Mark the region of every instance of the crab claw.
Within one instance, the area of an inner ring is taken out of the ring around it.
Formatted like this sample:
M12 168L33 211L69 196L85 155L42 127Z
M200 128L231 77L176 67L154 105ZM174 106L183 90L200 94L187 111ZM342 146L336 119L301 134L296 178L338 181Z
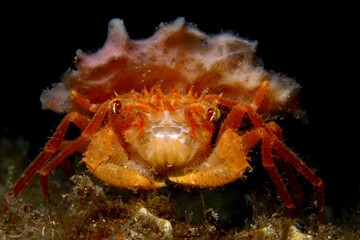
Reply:
M181 176L175 176L169 177L169 180L173 182L188 186L206 188L216 187L224 185L242 177L247 168L251 168L248 162L248 160L242 146L241 138L236 135L231 129L225 130L218 143L206 162L205 162L192 172ZM235 144L228 144L233 143Z
M121 188L136 189L146 189L146 190L164 187L166 182L159 182L140 174L140 171L136 171L140 167L136 166L128 166L132 162L128 160L127 155L120 142L116 134L108 127L105 127L92 137L92 140L81 162L85 162L90 172L99 179L110 185Z
M146 190L164 187L166 185L165 182L150 181L149 179L139 174L138 172L126 169L125 168L112 163L107 163L105 164L101 164L91 173L95 176L108 184L116 187L132 189L146 189Z
M181 176L177 177L169 177L169 180L176 183L192 187L209 188L221 186L231 182L240 177L242 173L241 171L232 169L229 165L226 164L200 171Z

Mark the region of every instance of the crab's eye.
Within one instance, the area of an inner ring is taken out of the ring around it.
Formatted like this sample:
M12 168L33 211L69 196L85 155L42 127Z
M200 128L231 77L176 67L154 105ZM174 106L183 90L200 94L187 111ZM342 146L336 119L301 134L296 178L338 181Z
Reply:
M115 99L111 101L109 105L109 111L115 114L120 114L122 111L122 104L120 100L119 99Z
M221 115L220 110L216 107L211 107L209 108L208 108L205 114L205 118L206 120L211 122L215 122L219 120Z

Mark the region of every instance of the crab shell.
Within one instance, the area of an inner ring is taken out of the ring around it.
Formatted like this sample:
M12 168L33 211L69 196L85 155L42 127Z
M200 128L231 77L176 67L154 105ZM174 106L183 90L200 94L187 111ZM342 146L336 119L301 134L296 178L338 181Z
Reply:
M211 94L220 94L224 97L240 102L250 103L258 87L265 81L269 81L269 90L259 112L274 115L278 114L280 109L301 117L304 115L297 101L297 97L300 87L294 80L265 70L255 56L256 42L245 40L230 33L221 33L217 35L209 36L190 24L185 23L184 18L179 18L169 24L161 24L152 37L141 40L130 40L122 20L113 18L109 23L107 40L102 48L94 53L85 53L79 50L76 57L77 69L69 71L62 76L62 83L54 84L51 90L44 90L41 96L41 100L43 109L50 109L57 112L64 112L81 111L71 99L71 91L75 90L91 102L100 104L114 97L114 92L122 94L133 90L137 92L154 87L159 87L164 93L168 93L174 88L184 95L191 89L195 92L200 93L206 89Z
M181 95L176 89L166 95L162 93L160 89L152 90L149 94L146 90L144 94L133 92L118 96L110 102L107 123L103 128L94 135L82 161L86 164L92 174L107 183L119 187L148 189L166 186L166 179L191 172L194 168L201 169L213 164L215 166L220 164L222 159L218 159L216 154L209 156L211 152L211 141L214 129L213 113L208 111L216 108L217 101L207 101L204 94L198 97L191 94ZM250 167L245 156L242 151L235 151L240 154L239 162L243 170ZM216 183L222 185L232 180L230 177ZM231 139L223 137L222 142ZM218 149L224 146L219 143Z

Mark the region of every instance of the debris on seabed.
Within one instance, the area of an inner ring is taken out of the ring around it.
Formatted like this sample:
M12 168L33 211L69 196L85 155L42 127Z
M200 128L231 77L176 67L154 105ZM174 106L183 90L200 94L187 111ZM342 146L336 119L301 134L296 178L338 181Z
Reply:
M263 216L258 217L249 227L240 226L234 229L221 229L208 219L201 224L192 225L190 219L177 219L175 209L168 197L152 193L139 197L133 197L125 203L118 198L107 196L102 187L94 184L87 175L75 175L72 179L74 185L70 193L62 194L62 198L59 203L49 202L47 206L35 207L25 203L21 198L16 199L9 197L9 210L1 216L0 227L0 239L63 239L64 235L68 239L235 239L244 240L253 239L257 240L264 239L294 240L331 239L355 239L360 236L358 232L345 232L331 224L326 225L318 224L315 220L304 230L297 227L296 220L289 219L274 213L270 218ZM210 213L211 217L217 213Z
M229 239L248 240L277 239L281 240L338 239L360 239L360 231L356 227L338 226L331 223L321 225L314 214L306 219L289 219L275 213L269 217L267 214L254 214L253 220L242 226L230 227L219 223L219 215L221 215L221 209L204 209L206 218L203 222L194 224L191 220L193 213L189 212L185 217L178 215L179 210L170 199L168 195L159 193L158 191L134 193L112 188L93 182L92 178L84 174L72 176L73 187L63 193L54 193L49 201L42 197L40 185L35 182L15 200L11 195L8 200L8 211L2 214L0 218L0 240L5 239L101 239ZM2 176L0 184L0 198L2 202L5 195L13 178L12 174L14 170L11 165L17 166L19 161L24 161L24 152L11 145L14 144L21 145L26 149L28 145L20 140L13 144L7 140L1 140L0 148L1 168L7 179ZM28 201L33 198L42 199L43 202ZM57 180L60 185L65 185L68 183ZM8 161L9 157L15 161ZM0 211L4 211L2 204Z

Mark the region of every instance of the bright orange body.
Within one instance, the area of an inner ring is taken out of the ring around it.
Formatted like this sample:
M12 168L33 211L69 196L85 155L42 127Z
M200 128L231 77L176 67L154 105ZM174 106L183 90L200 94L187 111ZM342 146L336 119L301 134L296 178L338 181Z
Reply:
M47 175L59 165L69 176L71 172L71 164L66 158L76 152L82 152L84 156L82 160L92 174L106 183L117 187L131 189L153 189L163 187L170 182L189 187L211 188L224 185L243 177L246 169L251 168L248 162L248 153L256 143L261 142L262 162L277 189L286 208L291 212L294 205L283 181L275 165L274 158L289 182L289 187L295 197L299 202L303 194L296 179L294 168L317 187L319 211L321 220L325 219L325 206L322 180L283 144L281 128L273 121L263 122L263 116L270 116L280 109L299 111L293 101L287 102L297 87L296 83L271 76L251 62L254 45L227 35L208 40L208 44L203 44L205 36L193 28L186 26L180 19L173 24L162 28L156 36L146 41L132 42L124 34L124 28L118 20L113 20L107 42L102 50L95 54L81 57L77 71L66 74L63 82L44 92L42 96L43 107L58 111L68 112L51 139L47 143L44 149L15 184L10 193L17 197L36 174L39 174L44 194L48 197ZM82 134L74 140L63 140L70 122L81 128ZM214 63L210 66L206 54L215 58ZM200 62L186 54L195 53ZM153 46L163 46L163 51L159 51ZM225 49L236 52L224 53ZM211 89L205 88L207 81ZM158 60L159 67L153 63ZM115 92L126 92L119 95ZM169 88L170 84L176 87Z
M56 132L43 151L27 170L15 185L12 193L17 196L33 177L36 173L40 173L43 189L45 195L49 195L47 187L47 176L53 169L59 165L66 171L68 164L66 157L77 151L85 153L83 159L91 173L108 184L123 188L134 189L151 189L164 187L167 180L184 185L198 187L217 187L233 181L241 177L246 169L250 168L246 153L252 146L243 145L241 136L237 135L231 127L223 124L217 139L213 140L215 125L220 117L221 113L217 106L223 100L218 96L203 94L197 97L190 92L184 96L174 89L166 96L158 89L153 89L149 92L145 90L141 93L132 92L122 95L118 95L101 105L94 105L74 91L71 98L87 111L96 113L91 120L76 112L69 113L59 126ZM70 122L76 124L84 133L78 138L71 142L64 140L65 133ZM260 95L264 94L268 83L264 82ZM224 100L230 106L236 104L230 100ZM244 112L236 116L241 118ZM259 140L255 140L251 145L255 144ZM241 120L234 123L240 124ZM256 99L262 99L262 95Z
M215 109L219 99L207 95L193 96L191 93L183 96L174 90L165 96L158 88L157 92L153 89L149 94L146 90L143 94L133 92L122 96L118 96L109 103L110 108L107 125L94 135L83 160L93 174L109 184L124 188L132 188L151 189L165 186L167 180L187 185L207 187L214 187L226 184L240 177L246 168L250 167L247 161L245 152L239 147L224 147L226 143L230 143L241 146L241 138L231 131L225 131L216 147L212 149L211 142L214 131L214 119L218 120L220 116L206 119L208 110ZM121 111L114 113L113 108L114 103L121 103ZM221 172L228 172L222 177L215 177ZM220 114L219 111L212 114Z

